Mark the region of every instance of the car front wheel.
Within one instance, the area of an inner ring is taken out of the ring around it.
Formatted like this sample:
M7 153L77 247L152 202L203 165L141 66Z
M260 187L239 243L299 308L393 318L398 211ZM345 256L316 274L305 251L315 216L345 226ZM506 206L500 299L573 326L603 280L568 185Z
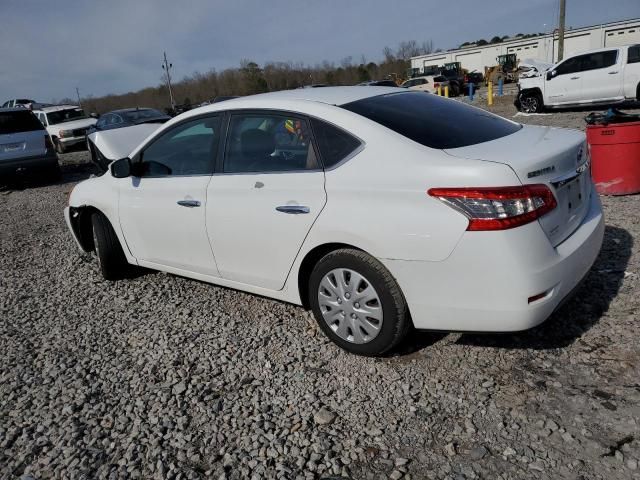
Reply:
M94 246L100 270L104 279L109 280L119 280L127 277L132 268L127 261L118 238L108 219L101 212L94 212L91 217L92 223Z
M395 279L379 261L364 252L353 249L339 249L328 254L315 265L309 280L309 301L318 324L322 330L332 341L345 350L356 354L374 356L383 355L396 347L406 334L410 326L411 322L405 299Z
M521 95L520 100L520 109L525 113L541 113L544 109L543 101L541 95L535 92L533 93L526 93Z

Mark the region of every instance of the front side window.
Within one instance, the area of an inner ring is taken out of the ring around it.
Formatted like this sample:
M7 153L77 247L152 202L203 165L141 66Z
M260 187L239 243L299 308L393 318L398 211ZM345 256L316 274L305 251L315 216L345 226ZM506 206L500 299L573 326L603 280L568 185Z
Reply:
M635 45L628 48L628 62L629 64L636 63L640 63L640 45Z
M319 168L318 162L312 142L312 137L308 121L302 118L287 115L267 114L237 114L232 116L229 128L226 151L223 168L225 173L270 172L283 172L313 170Z
M109 124L111 116L111 114L105 114L100 118L96 124L97 127L100 128L105 128Z
M166 176L207 175L212 174L215 160L220 133L220 120L218 116L201 118L184 123L164 133L143 150L141 157L140 176Z
M559 65L555 70L557 73L557 75L564 75L579 72L580 70L581 57L575 57L568 59Z
M607 68L616 64L618 50L611 50L609 51L598 52L581 56L582 61L581 64L581 71L586 71Z

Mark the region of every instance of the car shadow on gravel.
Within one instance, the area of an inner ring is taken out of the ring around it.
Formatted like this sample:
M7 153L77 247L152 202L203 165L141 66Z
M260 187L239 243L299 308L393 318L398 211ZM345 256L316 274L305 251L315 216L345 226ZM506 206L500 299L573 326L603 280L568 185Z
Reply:
M98 175L96 167L92 164L83 163L79 164L65 165L61 166L61 174L59 179L52 179L42 174L36 174L25 176L15 176L5 179L0 179L0 191L4 192L19 191L29 189L74 183L87 179L92 175Z
M533 349L540 350L561 348L570 345L596 324L607 311L611 302L616 296L621 287L632 251L633 237L624 229L607 225L601 251L592 268L581 285L572 297L545 322L539 326L523 332L512 334L462 334L456 343L463 345L513 349Z

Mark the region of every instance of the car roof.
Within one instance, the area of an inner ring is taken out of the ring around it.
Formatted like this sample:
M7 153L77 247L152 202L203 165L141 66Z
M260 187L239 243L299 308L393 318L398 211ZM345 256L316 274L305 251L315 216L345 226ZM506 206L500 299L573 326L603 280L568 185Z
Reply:
M134 107L130 108L127 108L114 110L106 113L125 113L138 111L151 110L159 111L159 110L149 107Z
M0 112L4 113L9 112L17 112L32 111L22 106L20 107L10 107L0 108Z
M393 93L398 93L399 88L395 87L365 86L343 86L339 87L329 87L285 90L241 97L198 108L199 113L226 109L233 104L233 108L251 108L255 104L260 104L263 109L265 101L273 101L275 105L278 101L297 102L316 102L331 105L339 106L359 100L371 97Z
M35 109L34 111L39 111L47 113L52 112L71 109L78 109L82 108L76 105L56 105L54 106L49 106Z

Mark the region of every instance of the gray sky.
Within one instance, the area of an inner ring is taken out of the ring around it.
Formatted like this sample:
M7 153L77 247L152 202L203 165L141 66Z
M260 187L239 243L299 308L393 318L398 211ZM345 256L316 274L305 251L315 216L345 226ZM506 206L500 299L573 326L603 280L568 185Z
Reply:
M238 66L241 59L251 59L261 64L267 61L300 61L312 65L326 60L337 62L348 55L358 61L363 54L368 61L379 61L384 46L396 47L401 40L433 40L434 47L448 49L466 41L501 35L536 32L553 29L557 18L558 0L457 0L455 9L447 2L424 0L209 0L119 0L97 1L67 0L0 0L0 101L23 96L43 101L75 96L75 87L79 86L82 96L126 92L160 84L162 53L165 49L174 65L173 75L177 80L190 73ZM567 0L567 25L577 27L640 16L640 0Z

